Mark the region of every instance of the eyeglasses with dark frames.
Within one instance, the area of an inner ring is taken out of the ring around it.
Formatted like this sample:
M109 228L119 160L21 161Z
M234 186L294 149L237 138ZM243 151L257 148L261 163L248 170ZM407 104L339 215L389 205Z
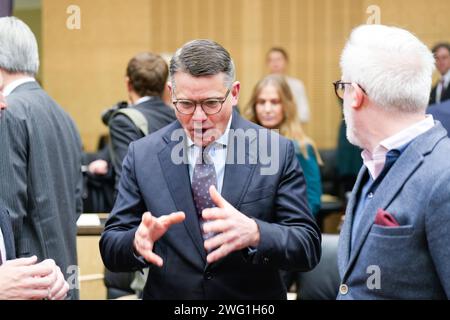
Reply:
M200 105L205 114L210 115L216 114L220 112L223 106L223 103L226 101L231 90L231 88L229 88L226 93L224 98L209 98L204 100L198 101L191 100L187 99L180 99L172 101L177 111L183 114L188 115L194 114L197 105Z
M345 89L345 85L350 85L353 83L351 82L344 82L340 80L333 82L335 93L341 102L343 102ZM363 88L358 84L357 84L360 89L367 95L367 94L364 88Z

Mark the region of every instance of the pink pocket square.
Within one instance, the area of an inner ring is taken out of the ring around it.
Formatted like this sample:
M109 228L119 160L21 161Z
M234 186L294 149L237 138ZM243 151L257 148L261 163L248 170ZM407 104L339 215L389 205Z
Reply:
M388 212L380 208L381 209L378 209L375 219L375 224L377 225L389 227L394 227L399 226L399 224L395 218Z

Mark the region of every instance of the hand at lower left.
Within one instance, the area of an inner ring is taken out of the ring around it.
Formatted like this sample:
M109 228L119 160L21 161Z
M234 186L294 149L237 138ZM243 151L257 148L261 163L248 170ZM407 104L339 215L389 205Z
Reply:
M211 186L209 190L212 201L216 204L217 208L208 208L203 210L202 217L206 221L203 225L203 232L208 233L216 233L213 237L208 239L203 243L206 250L211 251L207 257L207 262L212 263L226 256L232 252L248 247L256 247L259 245L260 237L259 229L257 223L252 219L237 210L220 195L214 186Z

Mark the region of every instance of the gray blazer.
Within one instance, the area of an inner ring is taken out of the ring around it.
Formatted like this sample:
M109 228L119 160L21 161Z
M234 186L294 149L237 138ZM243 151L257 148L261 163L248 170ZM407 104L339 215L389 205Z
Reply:
M356 236L354 248L350 248L353 217L357 194L361 188L361 182L367 173L365 166L361 169L348 205L344 224L341 232L338 253L338 263L342 285L337 299L448 299L450 295L450 168L450 141L445 130L440 123L436 123L435 127L414 139L397 160L382 181L363 214L360 227L361 232ZM378 208L388 211L399 223L400 227L386 227L373 224Z
M77 264L76 245L76 221L82 210L81 190L82 186L81 159L81 141L74 123L67 113L50 97L41 88L35 81L18 86L7 98L8 108L0 119L0 205L9 211L13 228L17 257L37 255L40 260L53 258L70 284L74 284L74 268ZM69 298L77 298L78 293L75 289L69 293Z

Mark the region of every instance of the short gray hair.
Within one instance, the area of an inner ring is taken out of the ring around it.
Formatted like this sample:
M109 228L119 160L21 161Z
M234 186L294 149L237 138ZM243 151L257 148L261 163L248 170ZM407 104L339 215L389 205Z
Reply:
M176 51L170 62L170 66L169 70L172 86L175 87L174 74L179 71L184 72L194 77L209 76L224 73L225 77L225 85L229 87L233 82L235 78L235 68L234 63L228 51L219 44L211 40L203 39L199 39L188 42Z
M4 17L0 19L0 68L12 73L24 73L35 76L39 68L39 58L37 42L35 36L27 25L22 21L14 17Z
M367 92L368 97L378 105L386 110L414 113L423 112L428 104L431 88L432 76L435 66L435 60L429 49L418 38L408 31L400 28L380 25L362 25L353 30L341 56L341 67L344 80L357 83Z

